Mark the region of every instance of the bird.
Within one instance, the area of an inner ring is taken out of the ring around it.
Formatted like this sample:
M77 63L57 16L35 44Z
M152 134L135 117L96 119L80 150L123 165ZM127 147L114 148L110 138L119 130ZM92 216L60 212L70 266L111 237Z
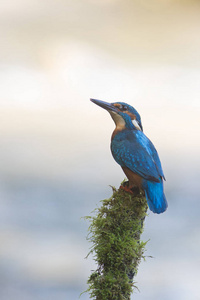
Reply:
M167 210L168 204L164 193L163 182L165 178L158 153L150 139L144 134L140 115L135 108L128 104L123 102L116 102L110 103L91 98L90 100L97 105L109 112L116 125L111 137L111 152L115 160L121 167L129 181L128 182L128 186L120 186L126 191L132 193L135 187L144 192L149 209L154 213L160 214Z

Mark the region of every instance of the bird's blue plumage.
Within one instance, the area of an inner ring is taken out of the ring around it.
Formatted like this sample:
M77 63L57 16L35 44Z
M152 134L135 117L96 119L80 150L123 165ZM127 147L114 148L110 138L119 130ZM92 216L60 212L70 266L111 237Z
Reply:
M157 151L154 146L152 142L148 139L144 133L140 131L136 131L138 132L136 133L138 138L146 149L155 163L155 164L160 177L161 176L164 180L165 179L161 164Z
M91 99L93 102L105 109L110 113L116 125L116 128L112 136L111 149L112 154L117 163L122 167L129 180L129 183L133 184L137 184L144 190L148 205L151 211L158 214L164 212L167 208L167 203L163 188L163 179L165 179L160 160L157 152L153 144L146 136L143 131L140 115L133 107L123 102L108 103L100 100Z
M168 205L166 199L163 188L163 185L162 178L161 178L159 183L151 181L143 180L143 187L147 201L149 207L151 211L158 214L164 212L167 208Z
M142 188L144 189L147 200L148 205L151 210L155 213L160 213L165 211L167 207L167 202L163 190L163 180L164 176L159 157L157 152L154 146L151 141L147 138L143 132L138 130L132 129L125 129L116 134L111 143L111 151L113 156L117 163L123 167L127 167L133 172L138 175L142 176Z
M141 131L124 129L124 130L119 132L114 138L111 143L111 151L115 160L119 164L123 167L128 167L132 171L145 179L159 182L160 175L158 169L154 160L148 148L148 139ZM140 138L141 134L143 135L143 139Z

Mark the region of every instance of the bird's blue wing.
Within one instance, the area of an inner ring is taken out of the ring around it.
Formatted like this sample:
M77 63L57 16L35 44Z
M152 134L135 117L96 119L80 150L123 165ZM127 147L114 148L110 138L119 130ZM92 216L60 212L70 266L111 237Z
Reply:
M157 151L153 152L153 148L155 149L152 143L149 147L149 139L141 131L129 130L125 130L118 133L114 138L111 143L111 149L113 156L117 163L123 167L127 167L135 173L139 175L145 179L152 181L160 182L160 176L162 176L162 172L159 171L161 166L155 162L159 160L158 154L156 157Z
M142 133L138 131L137 134L137 135L141 141L142 141L145 146L145 143L147 147L149 152L153 159L156 165L159 174L164 180L165 178L161 164L159 156L156 149L155 148L153 144L145 135L145 134Z

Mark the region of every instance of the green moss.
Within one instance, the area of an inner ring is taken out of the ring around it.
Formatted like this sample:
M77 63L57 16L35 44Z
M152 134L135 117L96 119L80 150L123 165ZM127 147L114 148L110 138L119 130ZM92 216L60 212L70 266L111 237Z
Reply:
M86 217L91 221L88 238L93 244L89 254L93 254L95 260L97 264L97 270L92 273L88 280L89 287L87 291L90 293L90 297L97 300L111 300L130 299L130 295L134 288L133 279L134 276L137 272L138 265L143 255L144 251L145 243L140 240L140 236L143 230L143 222L145 218L147 209L147 205L145 197L139 193L136 195L131 195L121 189L117 190L113 187L113 194L110 199L103 200L100 208L96 209L96 215L93 217Z

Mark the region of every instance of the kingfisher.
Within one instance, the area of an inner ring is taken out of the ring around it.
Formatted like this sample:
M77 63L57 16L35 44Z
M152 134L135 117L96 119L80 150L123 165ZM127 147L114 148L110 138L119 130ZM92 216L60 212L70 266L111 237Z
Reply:
M126 192L133 193L134 188L139 188L140 191L144 191L148 206L151 211L158 214L163 213L167 208L168 204L164 193L163 182L165 178L157 151L153 144L143 132L141 118L137 110L130 105L123 102L108 103L100 100L89 99L94 103L108 111L113 119L116 126L111 137L111 151L114 159L121 167L128 179L128 186L121 186Z

